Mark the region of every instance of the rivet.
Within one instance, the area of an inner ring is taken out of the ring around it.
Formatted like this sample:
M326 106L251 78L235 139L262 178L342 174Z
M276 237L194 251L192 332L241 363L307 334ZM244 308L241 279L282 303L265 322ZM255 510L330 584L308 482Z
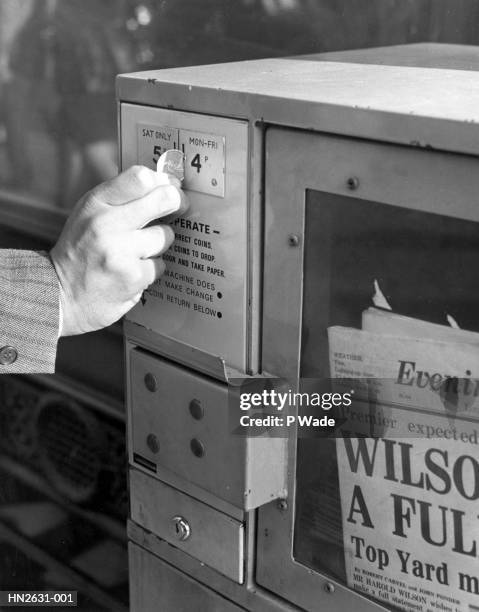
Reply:
M190 448L192 452L196 457L200 458L204 456L205 452L205 448L203 444L199 439L195 438L193 438L190 442Z
M147 445L151 452L155 454L159 452L160 448L160 444L158 439L155 435L150 433L147 437L146 441Z
M200 420L203 418L204 414L204 409L199 400L195 399L192 399L189 405L189 410L192 417L196 420Z
M157 385L157 381L154 375L150 373L147 373L144 378L144 382L146 387L150 392L154 392L156 391L158 387Z
M289 246L293 247L297 247L299 244L300 240L298 235L294 234L290 234L288 238L288 242Z

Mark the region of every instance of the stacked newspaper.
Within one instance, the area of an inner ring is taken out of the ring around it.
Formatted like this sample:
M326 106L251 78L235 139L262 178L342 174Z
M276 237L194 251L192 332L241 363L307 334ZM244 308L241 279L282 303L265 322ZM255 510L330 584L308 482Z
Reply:
M479 334L414 319L371 307L363 313L362 330L334 326L328 329L331 375L339 391L353 390L355 399L351 406L343 409L344 424L342 434L336 442L347 582L349 586L379 600L389 608L423 612L442 611L463 612L479 611Z

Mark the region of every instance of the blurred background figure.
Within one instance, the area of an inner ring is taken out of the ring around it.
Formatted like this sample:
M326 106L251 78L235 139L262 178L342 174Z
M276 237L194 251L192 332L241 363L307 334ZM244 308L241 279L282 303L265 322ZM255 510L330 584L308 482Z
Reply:
M5 185L21 188L28 188L33 179L33 165L30 160L29 144L24 137L33 130L35 124L42 127L45 117L39 117L49 104L48 87L44 80L45 66L41 66L41 56L45 57L45 46L41 36L44 29L47 10L47 0L40 0L34 4L31 0L21 0L17 3L7 0L2 6L2 15L0 21L2 25L1 47L2 53L1 63L2 67L2 103L4 119L3 140L6 146L3 159L2 178ZM29 62L22 61L20 50L21 40L33 35L40 47L33 53L30 43L27 47ZM36 102L32 101L32 92L35 87ZM33 31L38 24L38 36Z
M9 167L8 184L22 190L35 190L45 197L53 197L59 207L68 206L78 198L86 187L112 177L117 173L116 146L115 74L136 68L125 22L125 3L115 0L34 0L23 24L16 33L9 50L7 86L5 90L6 144Z
M96 183L113 177L118 171L116 147L115 77L118 73L132 71L135 67L132 50L125 25L125 3L117 0L61 0L56 3L53 23L55 75L56 89L60 97L59 119L63 134L71 148L67 173L69 182L64 191L67 201L74 200L83 190L84 185L79 184L82 170L89 173L88 181Z

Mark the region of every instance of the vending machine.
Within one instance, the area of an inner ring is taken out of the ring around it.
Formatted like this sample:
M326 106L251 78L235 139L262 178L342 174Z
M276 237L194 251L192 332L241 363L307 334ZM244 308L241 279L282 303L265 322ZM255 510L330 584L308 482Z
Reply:
M479 610L479 525L477 517L479 470L477 394L479 374L479 101L478 50L470 47L425 44L322 55L269 59L128 74L118 78L121 167L140 163L154 169L161 153L173 148L184 152L184 188L191 204L187 213L170 221L177 240L164 256L167 272L144 293L124 322L128 424L130 519L129 528L131 612L226 611L450 610L460 612ZM274 389L277 380L289 399L309 381L324 382L339 381L338 391L358 392L359 403L349 407L342 393L341 418L329 430L296 420L303 407L291 401L288 424L243 431L249 405L240 405L238 389ZM337 434L346 420L348 435Z

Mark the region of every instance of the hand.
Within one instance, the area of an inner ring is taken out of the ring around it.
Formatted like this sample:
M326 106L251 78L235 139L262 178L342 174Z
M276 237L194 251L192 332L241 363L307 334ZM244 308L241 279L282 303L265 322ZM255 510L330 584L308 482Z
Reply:
M61 335L65 336L89 332L109 325L116 321L135 305L146 288L164 272L165 264L160 256L170 247L175 235L169 224L144 227L153 220L173 213L180 214L187 208L186 198L180 189L179 181L172 179L141 166L134 166L113 179L98 186L84 196L76 205L67 221L58 241L50 253L60 282Z

